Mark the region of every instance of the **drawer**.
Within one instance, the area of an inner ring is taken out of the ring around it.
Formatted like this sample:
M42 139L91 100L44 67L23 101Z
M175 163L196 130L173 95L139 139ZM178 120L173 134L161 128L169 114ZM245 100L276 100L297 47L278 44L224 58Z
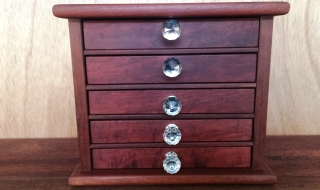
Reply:
M181 138L180 142L221 141L248 141L252 140L252 119L217 119L213 120L132 120L122 121L124 120L116 121L90 121L91 139L91 143L137 143L160 142L164 142L163 134L167 125L174 124L179 128L181 134Z
M89 101L89 106L90 114L161 114L165 114L163 107L164 102L168 96L175 96L180 100L182 107L180 113L184 114L195 113L253 113L254 109L254 89L210 89L206 90L144 90L122 91L88 91Z
M212 168L241 167L250 167L251 159L251 147L199 147L193 148L147 148L129 149L131 148L123 149L93 149L92 152L93 169L105 169L136 168L163 168L163 161L167 152L172 151L176 153L181 163L181 168L199 168L203 167Z
M193 20L177 19L180 25L182 31L180 37L173 41L166 40L162 34L162 28L163 24L166 20L109 20L87 21L83 21L84 43L85 49L150 49L173 48L206 48L229 47L254 47L258 46L259 18L230 18L228 19L213 19Z
M190 56L186 55L160 56L114 56L92 57L87 57L86 60L88 84L122 84L163 83L190 83L229 82L255 82L256 72L256 66L257 58L256 54L229 54L227 55L196 55ZM177 77L171 78L164 75L162 67L165 61L170 58L174 58L180 62L182 68L181 72Z

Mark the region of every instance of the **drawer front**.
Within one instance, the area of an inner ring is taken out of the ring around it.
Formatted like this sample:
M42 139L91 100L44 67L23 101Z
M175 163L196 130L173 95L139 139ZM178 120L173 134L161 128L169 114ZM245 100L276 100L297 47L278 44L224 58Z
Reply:
M121 84L164 83L187 83L228 82L255 82L256 72L256 64L257 58L256 54L232 54L228 55L215 55L175 56L177 55L169 56L115 56L93 57L87 57L86 60L88 84ZM165 61L170 58L175 58L181 63L182 71L177 77L171 78L164 75L162 66Z
M175 124L179 129L181 134L181 138L180 142L189 142L212 141L248 141L252 140L252 119L218 119L214 120L136 120L122 121L124 120L116 121L90 121L91 139L92 143L137 143L160 142L164 142L163 135L166 126L170 124Z
M166 20L119 20L84 21L83 24L85 49L149 49L172 48L184 48L237 47L254 47L258 46L258 40L259 22L258 18L241 18L237 19L222 19L200 20L189 20L177 19L180 25L182 31L180 37L172 42L165 39L162 34L162 25Z
M203 167L212 168L239 167L250 167L251 159L251 147L199 147L195 148L153 148L123 149L93 149L92 152L93 169L106 169L135 168L162 168L164 158L166 153L170 151L177 153L178 157L181 162L181 168L192 168L196 167L199 168Z
M181 101L182 107L180 113L184 114L195 113L253 113L254 109L254 89L210 89L208 90L147 90L125 91L89 91L89 104L90 114L165 114L163 107L163 103L168 96L176 96Z

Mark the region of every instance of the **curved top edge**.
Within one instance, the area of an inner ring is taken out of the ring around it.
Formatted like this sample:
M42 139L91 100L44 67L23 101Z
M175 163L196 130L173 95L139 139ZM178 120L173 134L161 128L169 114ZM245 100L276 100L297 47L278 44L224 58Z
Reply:
M212 17L250 16L283 15L288 13L290 8L290 4L286 2L236 2L232 3L190 3L176 4L178 3L170 4L62 4L54 5L52 9L53 13L56 17L72 19L89 18L173 18L171 17L179 18Z

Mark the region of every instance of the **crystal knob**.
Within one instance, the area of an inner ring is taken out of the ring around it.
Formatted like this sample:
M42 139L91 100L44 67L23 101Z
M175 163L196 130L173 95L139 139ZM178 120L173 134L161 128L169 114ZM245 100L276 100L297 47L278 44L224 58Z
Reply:
M176 97L174 96L170 96L168 97L167 97L163 104L163 108L166 114L169 115L173 116L178 114L180 111L182 107L180 100Z
M178 144L181 139L181 133L177 126L174 124L171 124L167 125L164 131L163 136L164 141L169 145L174 145Z
M182 69L181 63L180 63L178 59L172 58L168 58L168 59L164 61L163 66L163 73L167 76L172 78L178 76L180 73Z
M181 163L176 153L172 151L171 151L167 153L166 152L165 158L163 162L163 167L166 172L170 174L174 174L178 172L179 171L181 167Z
M171 19L172 20L167 20L167 21L163 23L162 30L163 37L168 40L175 40L180 36L181 32L180 24L175 20Z

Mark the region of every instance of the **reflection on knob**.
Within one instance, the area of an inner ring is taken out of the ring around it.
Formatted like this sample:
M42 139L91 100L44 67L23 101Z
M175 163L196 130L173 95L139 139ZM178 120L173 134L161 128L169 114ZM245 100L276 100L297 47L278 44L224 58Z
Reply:
M177 126L174 124L171 124L167 125L164 131L163 136L164 141L169 145L174 145L178 144L181 139L181 133Z
M171 151L167 153L166 152L165 158L163 162L163 167L166 172L170 174L174 174L178 172L179 171L181 167L181 163L176 153L172 151Z
M163 37L168 40L175 40L180 36L181 32L180 24L175 20L171 19L172 20L167 20L167 21L163 23L162 30Z
M163 67L163 71L165 75L172 78L178 76L180 73L182 69L181 63L180 63L178 59L172 58L168 58L165 62L164 60Z
M168 97L167 97L163 104L163 108L166 114L169 115L173 116L178 114L180 111L182 107L180 100L176 97L174 96L170 96Z

